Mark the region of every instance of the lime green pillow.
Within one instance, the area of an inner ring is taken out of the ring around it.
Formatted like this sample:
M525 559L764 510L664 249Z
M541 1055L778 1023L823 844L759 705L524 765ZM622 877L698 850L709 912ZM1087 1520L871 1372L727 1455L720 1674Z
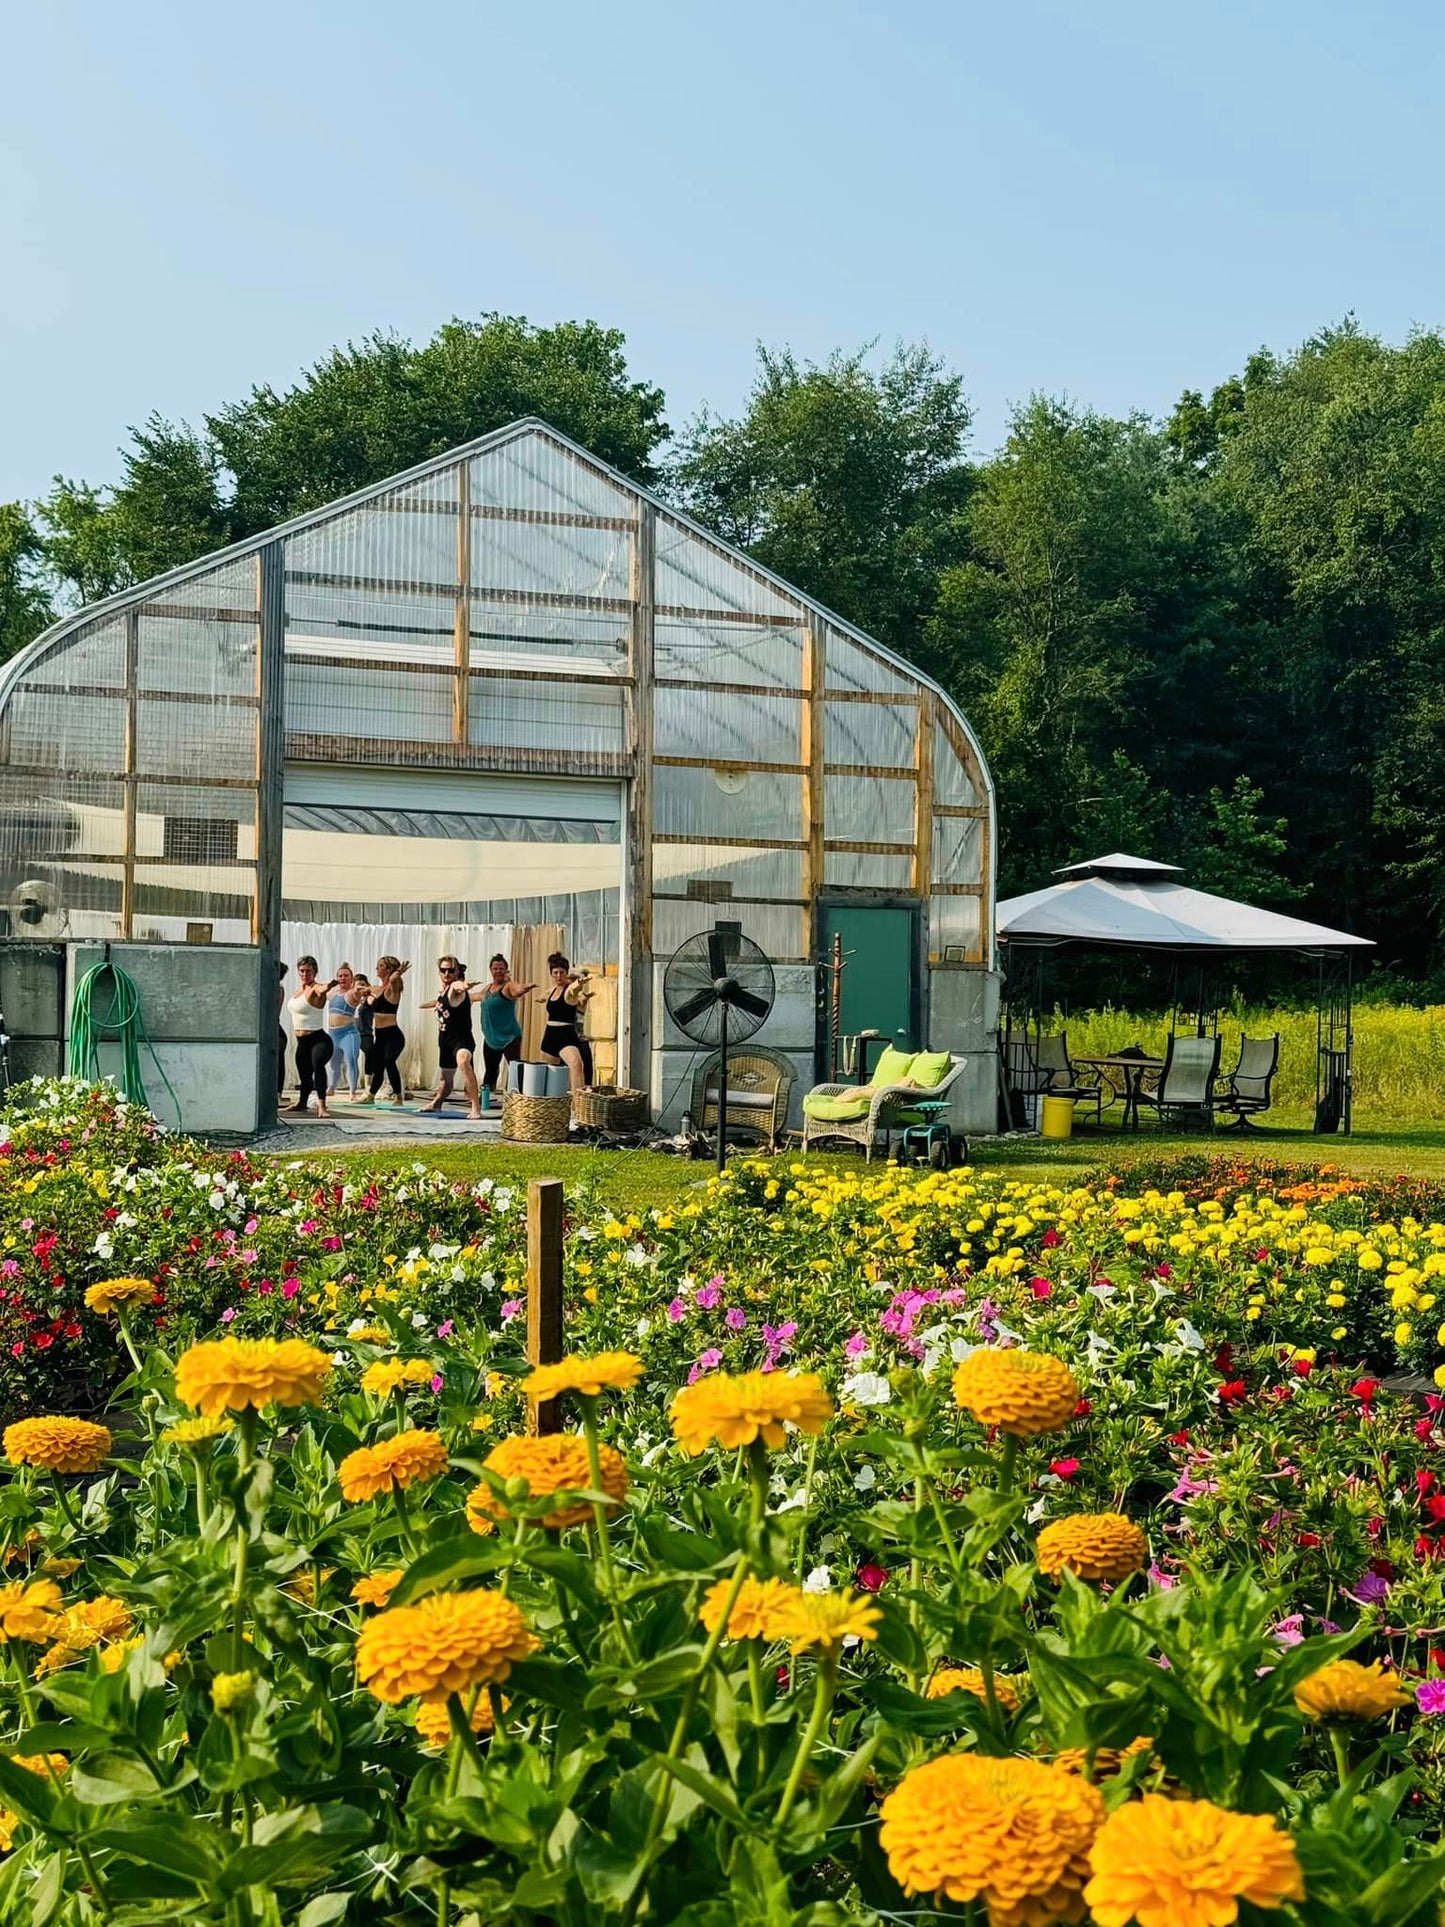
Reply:
M899 1051L890 1045L885 1047L872 1074L870 1081L874 1088L879 1089L905 1081L910 1077L916 1053Z
M924 1090L936 1088L948 1074L952 1066L952 1058L948 1052L932 1052L922 1051L914 1057L911 1074L912 1080L919 1088Z
M809 1117L822 1121L852 1122L867 1117L873 1093L868 1087L840 1096L830 1096L810 1092L803 1098L803 1110Z

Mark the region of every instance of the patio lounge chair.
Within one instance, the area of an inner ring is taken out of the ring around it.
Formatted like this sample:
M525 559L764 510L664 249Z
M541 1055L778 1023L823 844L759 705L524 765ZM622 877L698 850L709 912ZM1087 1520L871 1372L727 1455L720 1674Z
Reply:
M1101 1071L1091 1069L1079 1070L1069 1057L1066 1032L1039 1038L1033 1054L1038 1070L1048 1074L1048 1081L1042 1088L1043 1094L1073 1098L1076 1104L1094 1105L1097 1121L1101 1124L1104 1105L1116 1101L1117 1092Z
M1216 1110L1233 1115L1234 1121L1224 1128L1230 1131L1244 1131L1257 1128L1250 1123L1251 1117L1269 1108L1272 1101L1272 1082L1278 1066L1280 1038L1277 1032L1266 1038L1251 1038L1241 1033L1239 1058L1237 1064L1224 1080L1215 1100Z
M1164 1066L1155 1089L1143 1095L1140 1101L1157 1109L1162 1127L1172 1120L1182 1124L1200 1124L1206 1129L1212 1128L1214 1099L1213 1089L1218 1073L1220 1041L1217 1036L1174 1035L1169 1039Z
M838 1138L861 1145L870 1163L875 1142L881 1135L885 1154L891 1146L891 1131L910 1122L910 1103L943 1099L962 1070L967 1058L953 1053L901 1052L890 1046L883 1051L868 1086L827 1083L814 1087L803 1099L803 1151L819 1142Z
M764 1047L729 1052L726 1132L749 1131L765 1139L769 1151L776 1151L779 1134L786 1124L795 1074L787 1057ZM715 1129L718 1119L720 1053L713 1053L701 1064L693 1080L692 1110L704 1132Z

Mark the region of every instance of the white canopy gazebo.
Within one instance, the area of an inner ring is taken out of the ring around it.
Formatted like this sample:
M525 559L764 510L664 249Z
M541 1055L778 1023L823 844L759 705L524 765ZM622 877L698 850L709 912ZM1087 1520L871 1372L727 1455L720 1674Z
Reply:
M1177 866L1118 852L1056 870L1060 882L1001 902L997 911L997 935L1007 980L1018 985L1018 952L1061 949L1126 950L1198 961L1202 970L1207 959L1232 954L1293 953L1321 960L1318 1014L1317 1120L1334 1109L1344 1130L1350 1129L1352 957L1374 947L1372 940L1187 887ZM1198 1005L1199 1030L1205 1030L1202 989Z

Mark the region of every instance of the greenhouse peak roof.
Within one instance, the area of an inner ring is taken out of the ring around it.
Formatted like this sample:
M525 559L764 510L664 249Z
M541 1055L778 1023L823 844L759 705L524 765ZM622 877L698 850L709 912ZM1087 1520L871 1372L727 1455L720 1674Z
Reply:
M409 486L530 436L547 441L613 488L646 503L788 601L816 613L831 626L942 699L963 726L991 791L991 780L982 746L958 703L934 679L866 631L729 542L668 499L614 467L539 416L524 416L322 505L77 608L50 625L0 667L0 707L23 670L80 625L149 600L159 592L187 584L224 563L259 554L276 541L310 532Z

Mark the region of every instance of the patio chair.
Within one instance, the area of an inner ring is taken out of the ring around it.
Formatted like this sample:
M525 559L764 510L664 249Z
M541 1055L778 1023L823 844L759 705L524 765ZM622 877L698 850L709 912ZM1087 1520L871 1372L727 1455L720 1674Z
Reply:
M796 1074L785 1055L757 1046L729 1052L726 1132L749 1131L765 1139L769 1151L776 1151L778 1136L786 1124ZM692 1111L704 1133L718 1126L718 1110L720 1053L712 1053L698 1068L693 1082Z
M1216 1110L1233 1115L1234 1121L1224 1128L1230 1132L1256 1129L1249 1119L1270 1107L1272 1100L1272 1082L1278 1068L1280 1037L1278 1031L1267 1038L1251 1038L1241 1033L1239 1061L1224 1080L1215 1100Z
M1165 1062L1155 1090L1141 1094L1141 1102L1158 1110L1161 1128L1173 1118L1184 1124L1193 1123L1212 1129L1214 1096L1213 1089L1218 1073L1220 1042L1218 1036L1171 1035L1167 1046Z
M1033 1057L1039 1071L1048 1073L1049 1080L1043 1087L1043 1094L1072 1098L1077 1103L1092 1104L1096 1112L1096 1121L1101 1124L1103 1108L1116 1100L1118 1093L1100 1070L1076 1067L1068 1054L1067 1032L1039 1038Z
M1017 1033L1002 1040L1000 1050L1008 1128L1021 1130L1029 1128L1031 1119L1027 1101L1048 1091L1052 1072L1041 1067L1027 1033Z
M803 1151L824 1140L839 1139L861 1145L870 1163L875 1143L881 1135L885 1154L890 1150L892 1131L915 1120L918 1113L910 1113L911 1104L943 1100L968 1060L958 1053L901 1053L890 1046L883 1052L869 1086L827 1083L816 1086L803 1099ZM942 1069L940 1060L947 1057L947 1069L932 1083L915 1082L911 1074L919 1058L932 1058L929 1070Z

